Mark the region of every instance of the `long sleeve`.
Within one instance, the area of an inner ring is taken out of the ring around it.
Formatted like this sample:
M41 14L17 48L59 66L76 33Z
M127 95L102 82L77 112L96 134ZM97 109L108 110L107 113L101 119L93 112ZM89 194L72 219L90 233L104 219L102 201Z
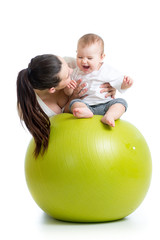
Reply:
M104 64L104 69L103 67L104 72L102 73L103 75L103 80L106 79L106 82L109 82L111 86L118 90L121 93L125 92L127 90L122 90L121 88L122 82L123 84L124 75L117 70L110 66L111 65Z
M76 59L72 57L64 57L64 59L67 63L69 67L73 69L76 68Z

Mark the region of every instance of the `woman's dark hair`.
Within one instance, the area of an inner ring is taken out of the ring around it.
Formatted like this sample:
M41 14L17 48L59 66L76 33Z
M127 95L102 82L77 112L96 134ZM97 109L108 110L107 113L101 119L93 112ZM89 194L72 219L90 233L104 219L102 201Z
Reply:
M50 133L50 121L48 116L44 112L41 108L37 100L34 90L35 89L43 90L58 86L58 85L61 80L58 76L59 72L60 72L62 63L57 56L49 54L41 55L34 57L29 64L27 69L24 69L19 72L17 79L17 104L19 115L21 120L23 120L26 126L33 137L36 145L34 153L35 157L37 157L42 149L42 154L44 153L48 146L49 137Z

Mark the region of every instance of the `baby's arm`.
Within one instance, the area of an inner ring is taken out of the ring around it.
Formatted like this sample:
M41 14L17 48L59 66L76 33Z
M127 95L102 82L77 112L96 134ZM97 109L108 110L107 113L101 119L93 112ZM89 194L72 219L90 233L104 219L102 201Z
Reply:
M133 80L128 76L124 76L122 86L121 84L121 89L127 89L131 87L133 83Z
M75 80L71 80L71 82L64 88L64 92L67 96L71 96L73 92L77 85L77 84Z

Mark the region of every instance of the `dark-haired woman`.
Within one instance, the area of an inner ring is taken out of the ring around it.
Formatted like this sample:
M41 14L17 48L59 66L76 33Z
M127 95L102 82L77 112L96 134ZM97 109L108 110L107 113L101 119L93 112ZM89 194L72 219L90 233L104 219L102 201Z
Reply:
M49 117L62 113L62 110L65 106L65 110L67 113L68 104L71 100L75 98L79 98L86 93L87 89L83 89L84 87L80 79L77 83L77 86L74 91L70 98L64 93L64 89L71 81L70 77L72 70L68 65L64 59L51 54L46 54L40 55L32 59L27 68L20 71L17 78L17 104L19 115L21 120L23 120L26 126L32 135L35 141L36 145L34 154L37 158L42 148L42 154L47 149L48 145L49 138L50 132L50 124ZM102 86L107 88L101 91L108 91L108 87L110 88L110 95L114 94L114 89L107 86Z

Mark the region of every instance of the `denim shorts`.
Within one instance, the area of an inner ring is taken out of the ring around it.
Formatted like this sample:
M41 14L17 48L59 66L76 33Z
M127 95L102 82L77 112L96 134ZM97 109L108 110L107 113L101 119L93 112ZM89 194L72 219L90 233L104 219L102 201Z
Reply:
M118 103L122 104L125 108L125 112L127 109L128 105L126 101L127 100L125 100L121 98L116 98L118 99L114 99L109 101L105 103L101 103L96 105L89 105L83 100L79 99L75 99L71 101L69 106L69 110L71 113L71 106L76 102L81 102L85 104L92 112L95 115L105 115L105 114L111 106L117 103Z

